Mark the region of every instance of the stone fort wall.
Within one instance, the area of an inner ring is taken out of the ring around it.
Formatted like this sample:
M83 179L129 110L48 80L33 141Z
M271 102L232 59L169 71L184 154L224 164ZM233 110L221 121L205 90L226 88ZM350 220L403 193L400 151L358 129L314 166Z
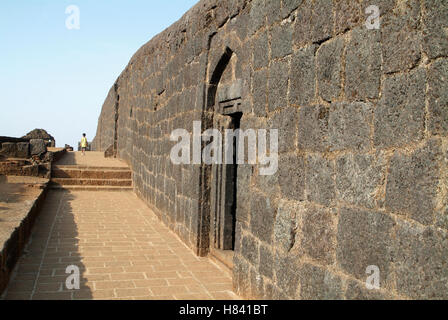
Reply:
M390 0L353 1L261 0L209 1L202 0L177 22L147 43L135 54L112 88L103 106L94 143L95 150L104 150L116 142L117 156L128 162L133 169L135 190L171 229L201 256L207 254L214 242L213 198L216 187L213 165L175 165L170 162L171 131L179 127L192 131L194 120L202 121L202 130L219 125L225 117L219 110L219 92L230 92L224 88L235 88L241 114L241 128L279 128L279 168L274 176L261 176L258 165L238 165L237 177L236 234L233 273L235 291L246 297L283 299L372 298L448 298L448 81L448 6L446 1ZM368 265L378 266L380 273L380 290L367 290L365 284ZM367 29L365 10L371 4L380 8L380 29Z

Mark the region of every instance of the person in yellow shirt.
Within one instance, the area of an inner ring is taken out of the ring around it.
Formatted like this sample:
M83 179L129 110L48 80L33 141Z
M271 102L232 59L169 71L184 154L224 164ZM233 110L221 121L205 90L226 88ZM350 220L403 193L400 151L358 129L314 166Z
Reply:
M82 155L85 155L85 153L87 146L88 142L87 141L86 135L87 134L83 133L83 137L81 139L81 145Z

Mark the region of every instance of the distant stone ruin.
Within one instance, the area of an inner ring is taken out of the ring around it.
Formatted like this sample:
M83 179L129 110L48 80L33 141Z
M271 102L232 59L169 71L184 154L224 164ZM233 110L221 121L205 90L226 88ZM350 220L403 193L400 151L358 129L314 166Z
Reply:
M111 88L102 108L92 149L124 159L132 168L135 191L180 238L200 256L211 255L232 269L235 291L245 297L276 299L448 299L448 34L447 1L404 1L242 0L228 1L202 0L174 24L141 47ZM259 175L260 165L238 164L172 164L170 157L172 130L180 128L192 133L192 121L200 121L203 129L279 129L278 172L270 176ZM378 28L367 23L371 18L365 9L376 4L380 14Z
M34 130L30 132L26 135L21 138L25 139L29 139L27 140L34 139L40 139L44 140L47 147L55 147L56 145L56 143L54 137L49 134L43 129L34 129Z
M49 151L48 148L56 146L54 138L42 129L36 129L21 138L5 137L0 137L0 175L30 176L50 178L51 164L56 158L60 156L61 150L55 151Z

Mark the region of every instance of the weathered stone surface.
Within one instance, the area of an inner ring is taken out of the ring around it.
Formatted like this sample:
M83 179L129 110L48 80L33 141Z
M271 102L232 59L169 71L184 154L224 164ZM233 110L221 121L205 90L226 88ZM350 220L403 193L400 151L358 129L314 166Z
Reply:
M375 111L375 126L374 141L376 146L383 147L399 146L404 144L417 142L423 138L425 111L425 72L421 69L417 69L409 74L394 76L385 80L384 87L384 92L378 106Z
M39 155L46 152L47 150L44 140L40 139L31 139L29 145L30 143L30 154L33 155Z
M269 69L268 90L268 108L269 112L272 112L278 109L278 108L286 106L287 102L287 97L289 69L289 63L287 59L272 62Z
M268 74L266 70L254 71L253 86L253 111L255 115L263 117L267 115L266 108L267 110L267 74Z
M434 58L448 55L448 35L447 31L448 25L448 7L444 1L434 0L428 0L423 2L423 49L429 58Z
M250 29L249 33L252 34L265 25L266 17L266 9L265 0L255 0L251 2L250 17L249 29Z
M274 256L270 247L261 244L260 249L260 257L259 270L262 275L272 279L273 278L274 270Z
M237 209L236 219L245 225L247 224L249 220L251 191L250 193L250 181L252 174L252 165L239 165L237 172L238 177L237 184L238 195L237 196Z
M384 202L384 196L381 191L383 185L385 181L386 169L386 159L384 154L380 153L375 155L366 154L360 155L347 154L342 156L336 160L336 187L341 200L354 205L370 208L380 207Z
M306 191L307 199L310 201L325 205L329 205L335 197L334 168L334 162L317 155L309 155L306 159Z
M257 299L261 299L264 295L264 283L263 279L260 274L259 274L255 268L251 268L250 271L250 278L251 292L251 296Z
M448 59L441 59L434 62L430 67L428 71L428 99L429 119L428 128L432 134L448 135Z
M278 152L282 153L296 149L297 134L298 112L297 108L288 107L273 115L269 121L268 126L270 130L274 129L278 129Z
M370 139L371 126L373 118L373 106L369 103L363 103L356 102L352 103L333 103L330 108L330 113L328 123L329 132L328 133L328 139L330 146L330 150L342 150L349 149L359 151L363 151L369 149L371 144Z
M348 283L345 295L345 298L349 300L389 300L393 299L393 295L389 294L385 291L380 289L367 289L365 282L360 282L362 283L356 281L350 280Z
M351 33L351 39L347 45L345 69L346 74L345 77L345 95L348 100L359 100L374 99L378 98L381 73L381 48L379 31L375 30L369 30L364 27L354 29Z
M423 227L416 224L411 224L402 220L398 225L396 237L396 260L395 265L397 278L396 283L398 292L412 298L425 299L448 299L448 234L446 230L439 229L431 227Z
M281 1L266 1L267 24L270 25L280 21L282 18Z
M301 243L301 247L304 251L305 254L314 259L323 265L329 265L333 263L335 258L336 240L336 215L330 210L311 206L306 208L302 216Z
M17 143L17 152L16 156L19 158L23 158L26 159L30 157L30 144L26 142L21 142Z
M284 24L280 25L274 25L270 31L271 43L271 59L282 58L292 53L292 36L293 32L291 24Z
M299 50L292 55L290 75L290 82L289 103L293 105L306 105L313 101L315 97L315 53L317 46L312 45Z
M329 146L328 141L328 131L329 111L328 107L322 105L314 106L301 107L299 110L298 137L298 145L299 149L314 151L326 151Z
M243 296L249 296L250 286L250 278L249 263L243 258L238 255L235 255L233 261L233 283L235 288L238 288L238 293Z
M333 6L331 0L314 1L310 0L304 0L300 6L298 11L296 23L295 25L294 40L296 46L301 47L307 44L321 41L330 37L333 29Z
M275 274L276 276L278 286L281 290L284 296L283 295L283 299L288 298L295 298L298 296L297 291L300 285L300 278L299 262L295 255L287 255L276 253L274 261ZM279 298L282 296L281 294Z
M386 208L400 214L407 215L411 218L423 224L429 225L433 223L434 216L435 200L438 188L440 174L439 163L441 159L440 142L438 139L432 139L422 147L417 149L409 154L398 152L395 153L390 162L390 167L386 187Z
M267 66L269 61L269 44L266 30L256 36L253 41L253 68L256 70Z
M317 52L317 74L319 95L325 100L330 102L336 98L338 98L341 92L341 85L342 55L344 47L344 39L341 37L324 43Z
M294 200L304 200L304 185L305 181L304 168L304 161L303 157L295 154L290 154L286 155L280 155L279 160L278 176L278 180L283 198Z
M275 211L268 197L262 196L264 195L258 193L254 193L251 200L251 213L250 222L251 232L259 239L269 244L272 242L274 223L275 215Z
M250 262L253 266L259 265L259 254L258 245L256 241L253 237L248 235L249 236L244 236L242 239L242 250L241 252L243 257Z
M342 280L336 275L319 267L306 263L300 267L300 298L306 300L310 299L331 300L343 299L343 295Z
M297 226L297 216L300 212L302 210L299 204L295 202L288 202L282 200L279 205L275 221L274 230L274 242L277 249L283 250L287 252L294 246L295 241L295 237Z
M6 157L8 157L15 158L17 154L17 143L11 142L5 142L1 144L0 154Z
M335 17L335 21L334 25L335 27L335 32L338 34L347 30L351 29L362 22L364 16L362 12L360 3L358 1L348 0L343 0L334 2Z
M393 258L392 229L396 223L386 214L380 212L341 208L339 216L337 239L337 262L344 271L349 274L360 280L365 281L366 277L366 269L370 264L379 267L381 278L380 286L382 287L390 274L391 268L390 264Z
M282 17L284 18L288 17L291 13L293 11L300 5L302 4L303 0L283 0L281 1L282 5Z
M420 49L420 35L419 31L420 11L420 1L416 0L411 0L404 4L397 5L394 10L393 14L388 14L383 17L380 28L381 33L382 43L388 44L382 46L383 60L383 72L388 73L405 70L411 68L417 64L421 56Z

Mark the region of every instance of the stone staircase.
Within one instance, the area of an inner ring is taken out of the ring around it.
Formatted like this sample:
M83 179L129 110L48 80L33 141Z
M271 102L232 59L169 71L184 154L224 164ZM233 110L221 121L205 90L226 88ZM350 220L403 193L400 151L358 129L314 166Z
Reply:
M94 167L78 165L53 165L51 177L51 189L58 189L80 190L93 191L132 191L132 173L130 169L125 167Z

